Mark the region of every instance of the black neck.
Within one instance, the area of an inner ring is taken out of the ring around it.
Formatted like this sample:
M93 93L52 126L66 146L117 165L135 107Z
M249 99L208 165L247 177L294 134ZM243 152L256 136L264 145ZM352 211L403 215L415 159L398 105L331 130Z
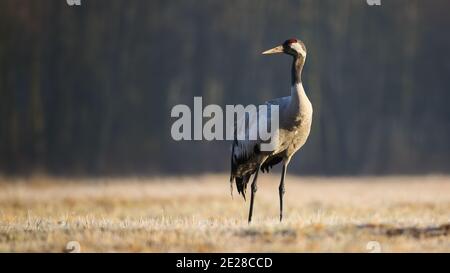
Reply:
M291 81L292 85L298 84L302 82L302 72L305 60L303 56L299 55L298 56L294 56L293 65L292 63L292 68Z

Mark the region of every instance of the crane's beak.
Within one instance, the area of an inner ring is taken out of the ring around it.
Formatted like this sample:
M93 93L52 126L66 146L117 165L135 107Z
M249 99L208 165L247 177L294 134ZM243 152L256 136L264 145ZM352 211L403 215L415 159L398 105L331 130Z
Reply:
M272 54L283 53L284 51L284 49L282 45L278 46L263 52L262 54L265 55Z

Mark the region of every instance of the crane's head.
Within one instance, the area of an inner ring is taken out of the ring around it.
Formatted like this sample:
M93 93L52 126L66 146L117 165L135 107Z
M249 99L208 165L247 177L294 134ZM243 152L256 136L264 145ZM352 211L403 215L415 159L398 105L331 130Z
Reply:
M296 57L301 57L306 58L307 52L306 48L303 42L297 39L293 38L292 39L286 40L283 44L263 52L264 55L271 54L283 53Z

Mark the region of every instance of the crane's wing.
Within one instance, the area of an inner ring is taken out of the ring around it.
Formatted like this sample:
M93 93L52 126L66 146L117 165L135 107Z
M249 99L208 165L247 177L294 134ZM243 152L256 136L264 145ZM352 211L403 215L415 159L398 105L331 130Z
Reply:
M277 154L269 157L261 166L261 170L264 174L265 172L269 173L272 168L276 165L283 161L283 157L281 155Z
M275 153L271 155L270 155L267 159L261 166L261 170L263 173L266 172L268 173L272 167L282 162L283 158L279 153ZM266 102L266 104L271 105L277 105L279 108L281 114L288 106L290 102L291 97L290 96L286 96L286 97L277 98ZM276 151L279 152L281 151Z
M286 96L286 97L277 98L272 100L267 101L266 104L271 105L277 105L279 106L280 112L287 107L290 102L291 97L290 96Z
M232 145L231 162L231 172L230 177L231 195L233 191L233 182L235 181L238 192L240 194L245 198L246 191L248 182L251 176L256 170L259 163L257 160L257 155L259 151L259 141L257 137L257 133L258 114L253 112L254 113L247 113L234 122L234 140Z
M238 191L245 199L245 195L248 182L250 178L264 162L266 158L276 151L261 151L261 144L266 142L260 139L258 133L258 124L268 123L271 118L271 111L270 107L273 105L279 105L274 99L273 103L267 101L268 108L265 114L259 111L247 113L245 116L235 121L234 128L234 140L232 145L231 162L231 176L230 174L231 192L232 190L233 180L235 180ZM279 128L271 128L276 130ZM275 132L276 135L279 132ZM284 104L284 99L282 101Z

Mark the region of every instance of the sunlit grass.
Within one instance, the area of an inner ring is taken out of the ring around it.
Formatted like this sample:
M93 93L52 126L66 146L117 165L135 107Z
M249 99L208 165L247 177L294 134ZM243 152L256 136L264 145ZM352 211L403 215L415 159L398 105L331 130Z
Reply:
M450 178L434 176L426 177L342 178L289 177L286 184L285 217L281 224L278 220L278 176L261 175L255 204L254 221L251 225L247 224L248 203L235 193L234 199L230 197L228 178L220 175L207 175L198 177L135 179L109 179L79 180L38 177L26 180L12 180L3 179L0 183L0 251L40 251L63 252L69 241L79 241L82 251L171 252L179 251L198 252L232 252L236 251L267 252L318 252L327 251L365 252L368 241L379 241L383 251L406 251L410 252L439 251L450 252Z

